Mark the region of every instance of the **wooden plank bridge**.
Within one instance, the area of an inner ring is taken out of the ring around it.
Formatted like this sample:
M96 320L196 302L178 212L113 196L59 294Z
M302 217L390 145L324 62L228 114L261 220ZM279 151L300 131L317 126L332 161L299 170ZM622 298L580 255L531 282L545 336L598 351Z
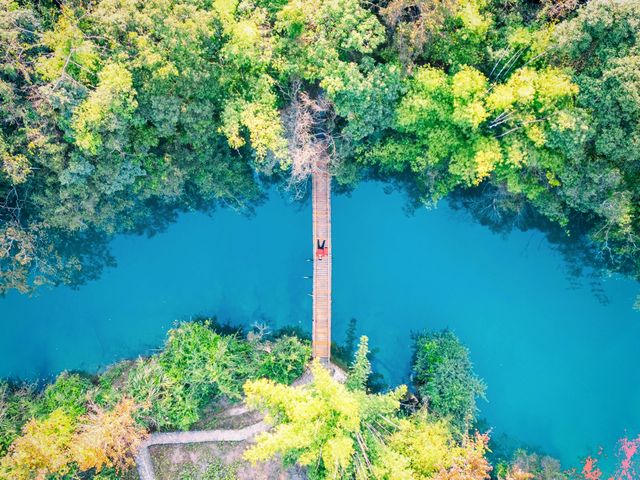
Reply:
M332 268L331 215L331 177L328 170L328 158L324 157L318 159L313 170L312 179L313 238L313 312L312 345L313 357L328 367L330 360L331 338L331 320L332 286L331 282ZM320 256L317 254L318 242L324 242L324 255Z

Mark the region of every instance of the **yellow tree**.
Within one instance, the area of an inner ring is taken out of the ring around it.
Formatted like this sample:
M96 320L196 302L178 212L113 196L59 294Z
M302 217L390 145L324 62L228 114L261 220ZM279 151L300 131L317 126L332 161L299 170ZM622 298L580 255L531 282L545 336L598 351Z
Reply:
M426 412L417 415L412 418L399 420L397 429L386 440L376 461L374 470L376 478L397 480L406 479L423 479L432 478L440 469L451 464L458 449L454 441L449 425L443 421L426 422Z
M11 446L8 454L2 461L0 472L0 477L15 480L43 480L53 473L63 474L68 470L70 461L69 450L72 443L75 426L75 420L62 409L57 409L44 419L33 419L25 425L22 436L16 439Z
M328 478L339 478L355 466L356 470L371 464L366 439L375 429L374 425L386 422L393 416L400 406L399 401L406 392L406 387L402 386L387 394L370 395L361 390L350 391L335 379L316 361L312 366L313 381L307 385L292 387L262 379L245 383L246 402L249 406L263 411L266 415L265 420L275 425L273 429L258 436L256 444L245 453L245 457L252 462L262 461L281 455L313 470L321 476Z
M134 456L146 435L145 431L135 422L133 415L138 408L132 399L124 398L110 411L106 411L96 406L85 418L74 439L72 449L72 457L81 470L94 469L99 472L104 468L115 468L119 471L123 471L134 465Z
M429 419L425 409L407 418L398 420L393 432L380 443L379 452L374 463L373 470L374 478L382 480L425 480L429 479L448 480L482 480L488 478L491 467L484 455L487 449L488 436L478 434L461 442L455 440L451 427L446 421Z

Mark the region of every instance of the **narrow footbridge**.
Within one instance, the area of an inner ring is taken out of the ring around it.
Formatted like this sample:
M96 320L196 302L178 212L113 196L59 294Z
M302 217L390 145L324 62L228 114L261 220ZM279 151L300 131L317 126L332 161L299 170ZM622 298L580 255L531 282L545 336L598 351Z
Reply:
M328 170L328 158L322 157L316 161L312 176L313 241L313 256L314 260L313 279L313 314L312 345L313 357L320 360L325 366L330 364L332 286L331 282L332 268L331 215L331 177ZM317 247L324 246L322 251Z

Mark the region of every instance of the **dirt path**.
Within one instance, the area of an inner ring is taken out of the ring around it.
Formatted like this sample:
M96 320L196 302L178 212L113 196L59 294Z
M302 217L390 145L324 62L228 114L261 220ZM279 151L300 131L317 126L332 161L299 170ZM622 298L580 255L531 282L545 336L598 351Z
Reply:
M154 468L149 450L150 446L156 445L216 442L244 441L259 433L270 429L269 425L262 421L241 429L196 431L178 432L156 433L151 435L142 445L136 458L140 480L155 480Z

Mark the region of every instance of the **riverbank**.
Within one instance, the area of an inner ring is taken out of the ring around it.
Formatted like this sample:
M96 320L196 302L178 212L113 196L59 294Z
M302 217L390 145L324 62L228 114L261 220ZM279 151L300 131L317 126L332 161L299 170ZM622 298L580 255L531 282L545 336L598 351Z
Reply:
M142 480L181 474L194 479L204 479L211 466L222 472L270 472L286 478L304 478L303 470L281 470L278 458L297 459L299 466L315 465L316 472L330 472L329 465L308 463L308 454L296 457L314 442L331 442L337 428L356 428L343 439L358 438L372 427L364 416L383 408L377 415L386 415L388 426L367 440L375 450L381 432L411 464L412 455L443 454L436 478L447 479L449 470L474 463L478 480L490 477L497 480L515 480L517 471L557 479L582 478L563 473L557 460L524 450L509 450L500 444L492 445L492 466L488 460L489 438L477 423L475 399L483 394L484 385L473 373L468 351L450 331L428 332L416 337L413 373L415 395L400 386L374 394L367 337L362 337L356 352L353 345L337 349L350 369L333 380L318 363L310 367L314 375L302 374L310 358L310 343L283 332L271 336L262 327L246 332L207 321L180 324L170 331L163 349L151 356L117 363L96 377L66 372L40 390L26 384L0 384L0 476L17 480L50 474L75 475L98 480L135 478L135 468L142 469ZM405 441L416 441L422 434L441 443L404 450ZM640 439L626 441L627 463L632 466L635 452L631 447L640 445ZM372 476L390 467L381 459L390 453L378 452L380 463L370 467ZM268 462L253 469L246 461L261 451L259 458ZM282 444L277 443L298 428L315 430L316 434L300 432ZM281 445L263 458L265 445ZM345 467L358 459L342 456ZM263 412L266 423L252 409ZM233 403L246 401L248 408ZM422 466L408 469L416 474ZM588 458L586 465L597 464Z

